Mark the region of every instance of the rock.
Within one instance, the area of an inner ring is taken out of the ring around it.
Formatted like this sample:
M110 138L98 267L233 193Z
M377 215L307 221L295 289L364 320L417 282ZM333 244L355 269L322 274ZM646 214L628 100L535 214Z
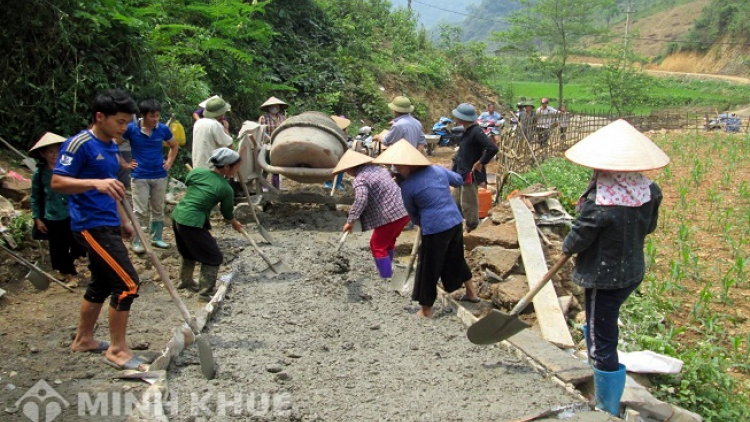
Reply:
M474 249L471 253L472 257L476 259L482 268L486 268L503 278L507 277L518 263L521 255L519 249L506 249L502 247L492 246L481 246Z
M55 379L53 382L54 384L60 386L58 385L62 385L63 381L59 379Z
M12 201L21 202L26 196L30 195L31 187L31 180L21 180L11 177L7 177L2 180L0 187L0 195Z
M292 378L288 373L284 372L280 372L276 374L275 379L278 381L288 381L292 379Z
M31 353L34 354L39 353L40 351L40 349L35 347L31 347L30 350Z
M275 364L271 365L269 365L266 367L266 371L272 373L278 373L282 372L283 368L279 365Z
M519 249L518 236L515 224L506 223L498 225L492 224L487 224L464 236L464 242L466 250L470 251L479 246L501 246L507 249Z
M509 275L504 282L491 285L490 290L491 300L496 307L503 309L509 309L516 305L521 298L529 291L527 280L524 275ZM529 305L526 309L527 313L532 308L532 305Z
M289 350L285 350L285 356L296 359L302 357L302 355L292 350L288 349Z
M6 407L5 409L4 407L4 412L9 414L13 414L18 412L18 408L14 407Z

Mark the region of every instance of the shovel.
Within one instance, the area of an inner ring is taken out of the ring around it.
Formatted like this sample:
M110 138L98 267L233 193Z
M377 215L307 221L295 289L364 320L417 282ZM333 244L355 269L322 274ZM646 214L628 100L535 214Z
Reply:
M394 276L392 284L395 291L402 296L408 296L413 290L415 279L415 274L414 274L417 255L421 241L421 228L419 225L417 228L414 242L410 257L410 261L405 274L403 277L399 276Z
M32 172L37 170L37 162L33 159L22 153L11 145L0 136L0 141L4 144L10 149L19 155L22 159L23 164L29 168Z
M535 296L560 269L567 261L571 257L564 254L542 278L516 305L509 314L494 309L487 315L468 328L467 333L467 337L472 343L484 345L499 342L511 337L530 326L518 318L518 314L524 310Z
M69 291L74 293L74 290L55 278L55 277L44 271L39 267L23 258L13 251L9 249L0 243L0 248L10 254L14 258L30 270L26 277L38 290L46 290L49 286L49 282L52 281L58 284Z
M123 198L121 202L137 234L142 241L141 243L161 278L171 297L178 309L181 315L195 336L195 341L198 346L201 369L204 375L208 379L214 379L216 370L215 363L212 350L206 339L201 336L195 319L190 314L175 288L171 282L169 277L144 234L137 219L135 217L131 205L127 199Z
M270 233L266 228L262 226L256 213L255 206L250 199L249 192L245 180L241 180L240 183L249 206L254 220L255 220L257 229L261 235L269 244L273 244L273 239Z
M261 251L257 244L247 232L243 227L241 232L247 239L251 244L256 251L258 253L268 266L267 270L262 273L267 274L269 270L276 274L288 273L294 271L281 261L274 263Z

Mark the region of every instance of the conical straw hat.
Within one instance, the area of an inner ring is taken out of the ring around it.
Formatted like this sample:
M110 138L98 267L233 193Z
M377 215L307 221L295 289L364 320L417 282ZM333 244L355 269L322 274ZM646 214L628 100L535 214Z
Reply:
M288 104L281 100L273 96L270 97L270 98L266 100L266 102L261 105L260 109L265 111L266 108L272 105L279 105L280 109L283 110L287 108Z
M335 122L340 129L345 130L347 129L351 122L350 120L345 118L333 115L330 115L331 119Z
M375 164L405 165L418 166L429 166L431 164L427 158L407 141L404 138L389 147L372 162Z
M35 158L39 156L39 150L49 145L51 145L65 142L66 138L50 132L46 132L40 139L29 151L29 156Z
M342 157L332 172L334 174L336 174L349 169L357 167L361 165L366 164L373 162L372 158L366 155L357 152L349 148Z
M670 161L669 157L647 137L624 120L620 119L600 129L581 140L565 152L566 158L575 163L593 169L611 171L629 172L653 170L665 167Z

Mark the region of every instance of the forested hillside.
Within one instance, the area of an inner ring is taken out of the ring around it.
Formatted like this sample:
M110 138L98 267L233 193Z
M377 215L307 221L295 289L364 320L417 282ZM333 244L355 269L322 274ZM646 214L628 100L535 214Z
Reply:
M386 122L391 116L385 96L396 93L385 89L454 91L454 76L459 68L464 78L477 80L483 71L481 51L446 46L439 52L419 29L414 17L404 9L392 11L390 2L382 0L261 0L250 2L239 0L165 0L157 3L140 0L57 0L28 0L0 10L0 18L8 24L0 36L5 53L0 58L0 71L3 75L0 96L4 100L5 112L0 115L0 136L26 149L46 130L68 136L87 125L87 103L102 89L116 87L128 89L137 100L153 96L164 104L162 115L174 114L190 129L190 115L197 103L212 94L221 94L232 104L231 123L237 127L242 120L258 118L258 106L270 95L279 96L292 105L290 113L314 110ZM417 114L427 115L427 105L417 96Z

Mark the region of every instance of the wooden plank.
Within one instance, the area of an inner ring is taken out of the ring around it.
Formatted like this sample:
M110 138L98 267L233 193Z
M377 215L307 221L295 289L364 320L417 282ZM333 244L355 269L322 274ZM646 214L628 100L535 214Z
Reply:
M520 198L511 198L510 204L514 214L522 258L528 282L530 287L537 283L545 274L548 270L532 213ZM541 289L533 300L536 317L542 332L542 337L561 348L572 348L574 343L554 289L550 282Z

